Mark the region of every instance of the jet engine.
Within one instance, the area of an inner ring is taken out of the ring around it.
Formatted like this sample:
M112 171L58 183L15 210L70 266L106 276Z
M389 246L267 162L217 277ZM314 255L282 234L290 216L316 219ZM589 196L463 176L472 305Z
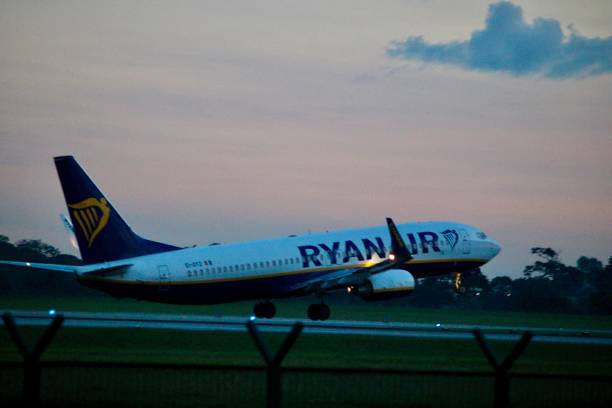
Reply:
M405 296L411 293L415 288L415 280L411 273L400 269L391 269L371 276L362 284L347 287L349 293L356 295L367 301L383 300L398 297Z

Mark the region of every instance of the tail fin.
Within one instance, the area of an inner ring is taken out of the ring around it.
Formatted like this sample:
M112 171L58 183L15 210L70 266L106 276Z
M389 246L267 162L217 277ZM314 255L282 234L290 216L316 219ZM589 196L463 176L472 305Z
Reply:
M174 246L147 240L135 234L87 175L72 156L62 156L54 158L56 167L77 239L82 258L85 264L90 264L123 259L149 254L170 251L180 248Z

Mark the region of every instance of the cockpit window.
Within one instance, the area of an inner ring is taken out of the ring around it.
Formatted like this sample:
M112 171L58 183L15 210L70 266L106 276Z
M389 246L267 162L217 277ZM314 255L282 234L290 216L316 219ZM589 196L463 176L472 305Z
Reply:
M479 238L483 240L487 239L487 235L483 232L478 232L477 231L476 236Z

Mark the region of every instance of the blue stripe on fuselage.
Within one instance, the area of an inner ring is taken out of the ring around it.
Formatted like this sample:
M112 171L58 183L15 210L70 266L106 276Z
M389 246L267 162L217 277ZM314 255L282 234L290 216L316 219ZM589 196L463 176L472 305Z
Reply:
M139 299L170 303L185 304L215 304L245 300L289 297L296 293L290 290L297 285L306 281L332 273L338 272L336 269L331 271L309 272L261 278L252 278L229 280L190 282L183 281L177 282L167 282L162 285L152 282L142 283L131 281L122 282L118 280L111 281L104 279L92 279L79 277L79 282L86 286L105 291L114 296L121 297L133 297Z

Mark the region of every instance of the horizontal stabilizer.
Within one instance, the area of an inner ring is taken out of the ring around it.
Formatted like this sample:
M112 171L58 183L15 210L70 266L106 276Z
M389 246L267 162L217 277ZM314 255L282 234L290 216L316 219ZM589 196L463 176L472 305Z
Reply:
M102 264L84 265L64 265L40 263L21 262L11 261L0 261L0 266L5 265L20 268L38 270L63 272L89 276L95 275L98 276L106 276L121 273L121 272L133 265L127 263L115 265Z
M56 264L36 263L27 262L5 261L0 261L0 265L7 265L15 267L30 269L50 271L56 271L70 273L74 273L79 272L80 266L74 265L60 265Z

